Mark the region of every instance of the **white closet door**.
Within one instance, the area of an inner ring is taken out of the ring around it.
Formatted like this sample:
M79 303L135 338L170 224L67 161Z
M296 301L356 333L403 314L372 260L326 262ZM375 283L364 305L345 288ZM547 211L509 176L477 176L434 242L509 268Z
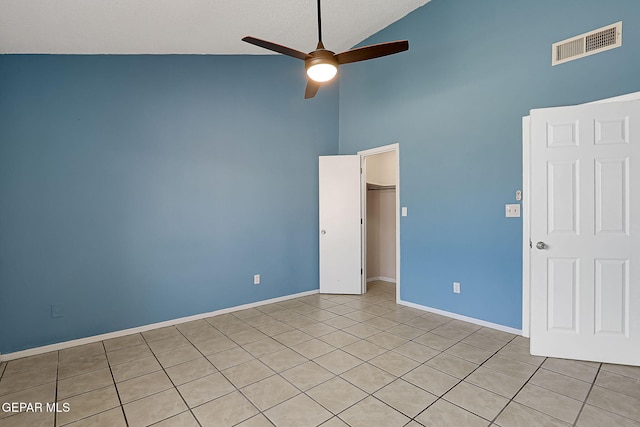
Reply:
M345 156L325 156L319 157L319 237L320 244L319 253L320 293L346 294L362 294L361 256L360 157L355 154Z

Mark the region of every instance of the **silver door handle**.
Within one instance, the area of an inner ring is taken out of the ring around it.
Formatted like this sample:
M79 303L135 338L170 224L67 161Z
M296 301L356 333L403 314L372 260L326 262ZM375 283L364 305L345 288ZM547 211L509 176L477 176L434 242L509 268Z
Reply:
M544 250L544 249L548 248L547 244L544 242L540 241L536 243L536 248L540 250Z
M321 230L321 234L324 235L326 234L326 230Z

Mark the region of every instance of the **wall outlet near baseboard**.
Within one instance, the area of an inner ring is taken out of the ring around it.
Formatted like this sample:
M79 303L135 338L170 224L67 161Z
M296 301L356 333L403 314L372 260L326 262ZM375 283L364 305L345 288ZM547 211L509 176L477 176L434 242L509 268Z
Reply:
M58 318L63 316L63 308L61 304L52 304L51 307L51 317L54 318Z
M255 285L259 285L260 283L260 274L256 274L255 273L254 278L253 284Z
M460 283L458 282L453 282L453 293L459 294L461 291L460 287Z

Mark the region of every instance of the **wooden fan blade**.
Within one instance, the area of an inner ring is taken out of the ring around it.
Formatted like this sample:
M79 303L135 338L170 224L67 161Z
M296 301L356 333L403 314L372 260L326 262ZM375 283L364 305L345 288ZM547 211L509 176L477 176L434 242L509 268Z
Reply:
M377 58L397 53L408 50L409 46L408 40L396 41L361 47L334 55L339 64L343 64L357 62Z
M242 38L242 41L276 52L292 57L303 60L307 59L307 54L294 49L289 48L278 44L263 40L248 36Z
M320 83L314 81L310 79L307 79L307 83L305 91L305 94L304 98L306 99L313 98L316 94L317 93L319 88L320 88Z

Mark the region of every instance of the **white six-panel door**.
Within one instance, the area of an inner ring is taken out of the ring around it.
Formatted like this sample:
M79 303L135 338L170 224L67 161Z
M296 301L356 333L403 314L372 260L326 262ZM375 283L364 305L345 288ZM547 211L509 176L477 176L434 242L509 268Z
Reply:
M361 255L361 232L360 155L345 155L343 156L319 156L319 267L320 283L319 287L321 293L349 294L362 294Z
M531 110L531 180L530 184L531 220L531 353L538 355L640 365L640 173L640 101Z

